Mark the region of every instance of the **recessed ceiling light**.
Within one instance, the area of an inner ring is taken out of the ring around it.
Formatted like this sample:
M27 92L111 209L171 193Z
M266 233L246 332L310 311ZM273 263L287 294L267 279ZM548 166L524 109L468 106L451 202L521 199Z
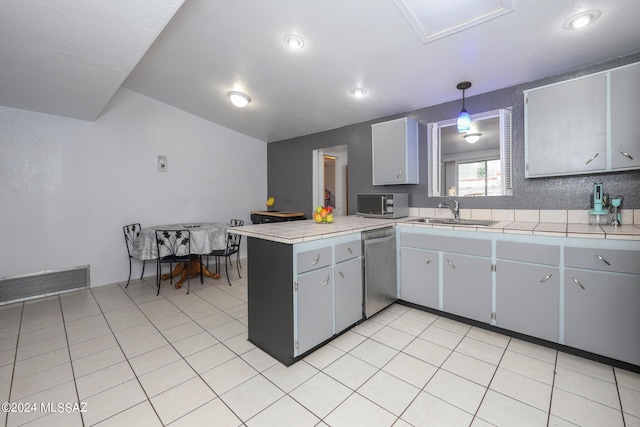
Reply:
M600 17L601 13L599 10L588 10L575 15L566 20L563 26L566 29L573 30L582 28L592 23Z
M304 45L304 41L300 36L293 34L289 34L284 37L284 42L289 48L294 49L301 49Z
M228 95L232 104L237 107L239 108L243 108L247 106L247 105L251 100L249 96L241 92L237 91L229 91Z
M355 88L350 92L352 93L354 97L359 98L366 96L367 92L364 88L363 88L357 87L359 88Z

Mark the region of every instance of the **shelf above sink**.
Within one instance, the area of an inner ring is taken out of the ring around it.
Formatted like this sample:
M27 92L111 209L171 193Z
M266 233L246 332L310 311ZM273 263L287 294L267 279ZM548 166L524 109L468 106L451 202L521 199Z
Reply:
M411 220L410 222L418 223L439 224L451 225L464 226L481 226L486 227L491 226L497 223L499 221L489 220L457 219L449 218L418 218L420 219Z

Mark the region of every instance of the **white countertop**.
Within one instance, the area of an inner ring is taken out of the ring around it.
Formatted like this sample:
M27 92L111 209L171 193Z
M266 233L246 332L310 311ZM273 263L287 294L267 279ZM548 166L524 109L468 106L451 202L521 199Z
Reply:
M290 244L313 240L328 238L399 224L415 227L439 228L483 232L521 234L542 235L564 237L597 238L609 239L640 240L640 225L626 224L616 227L591 225L579 223L545 222L501 221L492 226L471 226L419 223L411 222L415 217L410 217L398 219L380 219L364 218L353 215L344 217L336 217L334 222L330 224L324 223L318 224L313 220L291 221L274 223L260 224L229 228L228 231L246 236Z
M592 225L581 223L543 222L505 221L499 221L495 224L491 226L473 226L438 224L412 223L410 217L401 222L414 227L432 227L484 232L512 234L520 234L541 235L563 237L597 238L608 239L640 240L640 226L631 224L622 225L617 227L606 225Z
M353 215L349 216L335 217L334 223L316 223L313 219L305 220L280 222L250 225L238 227L228 228L229 232L251 237L291 244L320 239L329 238L395 225L398 221L391 219L380 219L364 218Z

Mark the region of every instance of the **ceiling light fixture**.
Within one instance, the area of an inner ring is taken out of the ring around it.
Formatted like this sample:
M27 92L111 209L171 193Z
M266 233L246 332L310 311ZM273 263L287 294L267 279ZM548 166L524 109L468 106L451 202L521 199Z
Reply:
M463 136L467 143L473 144L477 142L479 140L482 135L481 133L468 133L464 135Z
M300 36L293 34L289 34L284 37L284 42L289 48L294 49L301 49L304 45L304 41Z
M457 84L457 89L462 90L463 95L462 100L462 109L458 116L457 121L457 126L458 132L468 132L471 127L471 119L468 113L465 108L465 91L471 87L471 82L466 81Z
M241 92L237 91L229 91L228 95L232 104L237 107L239 108L243 108L247 106L247 105L251 100L249 96Z
M600 17L601 13L599 10L588 10L575 15L566 20L563 26L565 29L572 30L581 29L597 20Z
M367 93L367 91L363 88L354 88L351 92L355 98L360 98L364 97Z

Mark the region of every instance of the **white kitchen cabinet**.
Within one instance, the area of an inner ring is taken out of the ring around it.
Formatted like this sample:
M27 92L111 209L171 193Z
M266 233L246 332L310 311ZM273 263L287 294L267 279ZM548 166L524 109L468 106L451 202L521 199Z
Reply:
M611 129L611 167L615 170L635 169L640 167L640 139L637 135L636 126L636 113L637 102L640 97L640 63L638 63L610 71Z
M640 62L582 77L525 91L525 174L527 178L607 172L640 168L640 142L635 136L634 104L640 93Z
M439 309L438 273L439 269L438 253L433 251L408 247L401 247L400 260L400 272L401 278L400 295L400 299L404 301L436 309Z
M565 344L574 347L640 366L640 335L638 331L640 323L640 311L638 305L640 298L640 252L633 251L567 247L565 253L565 314L564 320Z
M535 89L525 92L525 178L599 172L606 171L606 151L607 139L606 128L607 112L606 75L598 74Z
M496 326L554 342L559 342L559 290L560 276L559 272L560 250L558 246L506 241L498 241L496 245L497 258L496 267Z
M394 120L372 125L372 175L373 185L418 184L418 123L410 118L401 118Z

